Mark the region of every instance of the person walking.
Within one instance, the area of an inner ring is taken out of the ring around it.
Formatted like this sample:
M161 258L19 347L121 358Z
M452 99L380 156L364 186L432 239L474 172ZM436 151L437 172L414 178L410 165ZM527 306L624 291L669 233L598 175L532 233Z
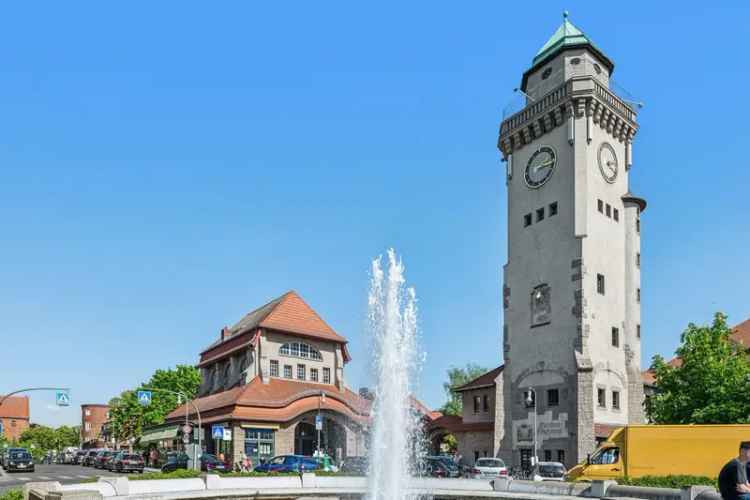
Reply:
M737 457L729 461L721 470L718 477L719 489L723 500L750 500L750 483L748 482L747 465L750 460L750 441L742 441L739 446L739 453Z

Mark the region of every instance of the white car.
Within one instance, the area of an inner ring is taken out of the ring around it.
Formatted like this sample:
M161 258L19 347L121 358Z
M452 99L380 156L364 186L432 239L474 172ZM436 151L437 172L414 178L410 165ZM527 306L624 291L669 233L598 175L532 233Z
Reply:
M534 481L564 481L566 473L566 470L563 464L559 462L539 462L534 468L532 477Z
M474 479L492 479L500 477L508 477L508 470L503 460L496 458L491 458L487 457L485 458L479 458L471 470L469 476Z

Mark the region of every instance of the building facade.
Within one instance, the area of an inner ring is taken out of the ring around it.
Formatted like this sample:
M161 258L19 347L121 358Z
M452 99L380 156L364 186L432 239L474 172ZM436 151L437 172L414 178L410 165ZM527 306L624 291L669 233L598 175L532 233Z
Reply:
M0 406L0 435L9 441L13 442L17 442L24 431L30 427L30 413L29 398L26 396L12 396L5 399Z
M81 437L81 446L84 448L98 448L105 447L107 443L103 429L106 423L109 419L109 406L104 404L85 404L81 406L81 425L80 429Z
M365 455L365 431L369 417L370 402L345 386L344 367L350 361L346 339L337 333L295 292L288 293L251 312L230 328L223 328L217 340L201 352L198 366L203 377L198 397L187 409L190 422L197 424L197 409L200 413L202 440L207 452L224 455L228 462L235 464L244 453L257 464L260 460L283 454L311 455L319 448L335 458ZM181 406L167 416L167 423L179 424L185 421L186 407ZM217 429L226 431L222 439L217 438Z
M503 428L496 454L510 464L527 466L532 456L549 457L571 465L586 457L614 426L643 421L643 386L640 367L640 223L646 201L630 193L629 178L633 161L632 142L638 128L635 108L610 91L609 82L614 66L611 60L565 17L564 22L534 58L531 66L523 75L520 89L527 97L524 109L502 121L498 144L506 165L508 204L508 260L504 268L503 305L504 310L502 407L495 415L496 429Z

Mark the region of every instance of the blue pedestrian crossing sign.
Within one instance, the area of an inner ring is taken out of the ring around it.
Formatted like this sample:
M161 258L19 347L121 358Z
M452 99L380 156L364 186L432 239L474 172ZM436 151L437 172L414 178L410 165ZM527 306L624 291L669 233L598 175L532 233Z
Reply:
M56 393L56 406L70 406L70 398L68 390L57 390Z
M147 390L141 390L137 391L137 397L138 401L142 406L146 406L150 405L152 398L152 392Z

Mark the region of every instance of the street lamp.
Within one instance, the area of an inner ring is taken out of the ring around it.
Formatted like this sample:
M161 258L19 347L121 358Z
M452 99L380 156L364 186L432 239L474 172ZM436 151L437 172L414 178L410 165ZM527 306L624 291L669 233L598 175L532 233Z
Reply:
M537 452L537 421L536 392L533 387L529 387L527 393L526 402L528 407L533 406L533 449L532 466L535 466L538 461Z
M321 408L322 404L325 404L325 394L322 390L319 398L318 413L316 419L317 441L317 455L321 456L320 446L321 440L322 419L321 414Z

